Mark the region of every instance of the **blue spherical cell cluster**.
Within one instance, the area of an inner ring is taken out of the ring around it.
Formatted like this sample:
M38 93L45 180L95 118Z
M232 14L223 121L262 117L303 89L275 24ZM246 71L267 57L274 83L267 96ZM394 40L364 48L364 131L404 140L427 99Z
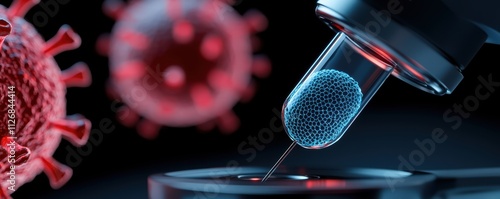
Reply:
M334 142L342 135L342 131L356 114L360 107L363 95L357 81L355 80L346 73L332 69L324 69L311 74L292 94L289 99L284 110L284 121L289 137L302 147L307 148L323 148L329 146Z

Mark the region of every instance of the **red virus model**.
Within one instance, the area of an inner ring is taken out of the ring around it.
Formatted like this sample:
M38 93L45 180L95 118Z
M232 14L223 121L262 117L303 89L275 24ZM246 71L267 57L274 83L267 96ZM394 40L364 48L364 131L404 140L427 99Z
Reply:
M0 188L0 198L11 198L10 195L22 185L30 181L43 171L48 176L51 185L55 190L66 183L72 175L72 169L58 162L51 157L58 146L62 137L79 146L85 144L88 139L91 123L79 115L75 115L66 117L65 96L67 86L75 86L84 87L90 85L90 74L87 66L83 63L76 64L65 72L61 72L53 57L61 52L77 48L81 41L78 35L73 32L71 28L63 26L55 37L46 42L38 33L33 26L22 18L29 8L36 4L39 0L15 0L8 9L0 4L0 75L0 101L1 119L0 128Z
M97 45L98 51L105 55L109 54L110 66L110 88L113 97L126 104L117 111L119 118L124 125L131 126L137 125L138 131L144 138L152 138L156 137L161 125L173 127L197 126L204 130L211 130L217 126L222 133L233 133L239 126L239 120L232 110L236 103L250 99L254 91L253 76L263 78L270 74L270 62L262 55L254 55L258 48L258 40L255 34L265 30L267 26L267 19L260 13L254 10L247 12L243 18L226 2L219 0L142 0L130 1L127 6L119 0L109 0L104 3L104 12L117 20L111 34L101 38Z

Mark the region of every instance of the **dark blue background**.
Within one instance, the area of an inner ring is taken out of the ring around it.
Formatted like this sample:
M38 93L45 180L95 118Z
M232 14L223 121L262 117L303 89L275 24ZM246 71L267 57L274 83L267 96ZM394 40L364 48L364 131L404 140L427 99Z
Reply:
M110 109L112 100L107 98L104 85L108 76L107 58L95 54L95 41L100 34L110 32L114 22L102 14L100 1L83 1L71 0L61 7L46 25L37 29L45 38L49 38L56 33L60 25L69 24L81 35L83 42L81 48L56 56L60 68L66 68L78 60L89 63L94 80L92 86L84 89L78 88L67 89L68 113L81 113L90 119L96 127L101 120L108 118L116 128L110 134L105 134L102 143L93 147L90 154L82 158L81 163L73 168L74 172L73 178L60 190L51 190L46 175L40 175L33 181L25 185L12 195L16 198L147 198L147 175L169 171L220 166L224 166L230 160L236 160L243 166L261 165L270 167L291 142L283 131L275 133L272 142L264 145L264 149L257 152L254 159L247 161L250 155L238 153L238 146L250 136L257 136L260 129L268 127L275 108L279 109L288 94L335 34L314 16L315 1L309 0L281 1L245 0L234 8L243 13L250 8L257 8L269 18L269 28L259 36L263 39L263 52L270 57L273 67L272 75L268 79L258 80L260 87L253 101L245 104L238 104L234 109L242 121L241 129L232 135L222 135L217 131L201 134L194 128L163 128L158 140L149 141L138 136L134 130L121 126L115 119L114 112ZM500 104L500 87L487 101L481 101L478 110L471 113L470 118L464 119L462 125L456 131L450 128L451 124L444 121L442 115L456 103L462 103L467 96L473 95L478 82L477 77L492 74L494 80L500 81L500 46L485 45L464 72L465 78L453 94L440 97L425 93L393 77L389 78L342 139L330 148L318 151L313 151L297 148L283 164L292 165L332 167L368 167L398 169L400 155L407 158L412 151L420 149L414 143L415 139L423 140L430 137L434 128L442 128L448 137L444 143L436 145L435 151L415 169L441 169L487 167L500 167ZM63 140L54 157L62 163L66 161L68 142ZM29 22L37 12L44 12L40 6L35 6L25 17ZM5 5L9 5L11 1L1 1Z

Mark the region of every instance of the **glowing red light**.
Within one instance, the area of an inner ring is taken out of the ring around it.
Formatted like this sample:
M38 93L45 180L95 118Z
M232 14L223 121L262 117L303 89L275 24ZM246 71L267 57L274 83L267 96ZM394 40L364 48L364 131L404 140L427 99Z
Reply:
M344 187L345 185L345 181L343 180L338 180L327 179L323 180L309 180L306 182L306 186L308 189L321 188L333 188Z
M183 43L189 43L194 37L195 31L193 26L194 25L189 22L190 21L180 20L173 25L173 39L178 42Z
M13 114L2 114L0 141L0 168L1 172L0 193L0 198L5 199L22 185L31 181L42 171L47 175L51 185L55 190L65 184L72 177L72 170L51 157L59 144L62 137L77 146L81 146L87 142L91 125L88 120L79 115L75 115L66 117L66 87L85 87L90 85L91 79L87 65L81 62L62 72L53 57L64 51L71 50L79 47L81 42L80 38L69 26L63 26L52 39L45 42L32 25L27 22L22 18L27 11L39 1L35 0L14 0L9 9L0 4L0 43L2 47L0 53L1 83L0 92L1 99L0 110L8 110ZM15 171L15 187L10 183L11 171ZM15 124L14 128L9 124Z
M383 69L387 71L388 67L395 67L391 65L388 64L391 64L391 62L386 61L390 59L390 57L388 54L381 50L375 47L372 50L375 52L367 52L357 47L353 47L356 52L357 52L374 64Z
M217 126L224 133L234 132L239 127L239 120L231 110L237 102L248 100L254 92L252 76L263 78L270 74L270 63L265 56L255 56L255 34L267 28L267 20L260 12L250 11L243 18L229 5L223 0L201 0L197 1L177 0L132 1L128 6L115 0L104 2L105 13L118 20L109 37L104 37L97 43L98 51L109 54L111 76L110 81L112 95L128 107L121 110L119 119L125 126L137 126L140 134L148 138L154 138L161 126L180 127L197 126L203 130L210 130Z
M423 75L416 70L412 67L406 64L403 64L403 67L407 70L415 76L413 77L415 77L421 81L426 81Z

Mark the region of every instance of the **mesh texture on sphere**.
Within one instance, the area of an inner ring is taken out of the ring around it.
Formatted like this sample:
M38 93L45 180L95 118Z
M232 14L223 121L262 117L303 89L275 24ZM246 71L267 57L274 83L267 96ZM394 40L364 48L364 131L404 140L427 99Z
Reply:
M362 97L362 93L357 81L356 81L346 73L332 69L325 69L313 73L293 92L284 110L284 119L287 132L291 139L304 148L321 148L334 142L341 136L342 131L356 114L360 108Z

